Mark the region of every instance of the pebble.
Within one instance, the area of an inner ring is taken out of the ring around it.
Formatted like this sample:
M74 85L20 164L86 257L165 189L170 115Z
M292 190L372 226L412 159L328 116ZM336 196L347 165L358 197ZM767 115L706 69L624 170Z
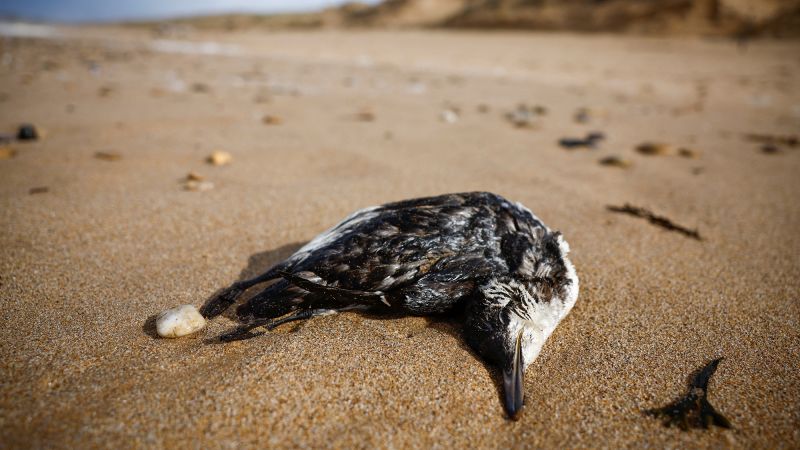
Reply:
M575 113L573 117L574 121L577 123L585 124L589 122L591 117L591 111L587 108L579 108Z
M440 117L443 122L452 124L457 122L459 120L459 116L457 112L453 109L446 109L441 112Z
M159 336L166 338L176 338L192 334L197 332L204 328L206 324L206 320L193 305L188 304L175 307L167 310L158 315L156 319L156 330Z
M376 118L375 114L371 111L366 109L361 111L356 115L356 116L359 121L367 122L371 122L375 120Z
M188 191L192 191L203 192L211 190L214 188L214 184L209 181L205 181L205 177L203 175L193 171L190 171L182 181L184 189Z
M17 134L17 140L36 140L39 138L39 134L35 126L31 124L24 124L19 127Z
M657 155L662 156L671 153L672 149L670 145L663 143L646 142L641 144L636 147L636 151L641 154L654 156Z
M630 167L631 163L629 160L613 155L600 159L599 162L602 165L622 168L625 169Z
M205 177L197 172L191 171L186 176L186 181L203 181Z
M0 147L0 160L10 159L14 157L16 155L16 151L14 149L7 147Z
M196 93L209 93L211 90L210 86L204 83L196 82L198 83L193 83L191 87L192 91Z
M526 105L520 103L515 110L506 113L506 119L518 128L530 128L535 126L535 120L538 115L540 115L535 108L530 108Z
M207 158L207 162L211 164L216 166L220 166L229 164L232 160L232 156L230 153L223 151L215 151Z
M277 125L282 123L284 121L278 116L270 115L266 115L262 117L262 122L267 125Z
M575 123L582 124L587 124L594 121L598 119L608 119L608 111L601 108L597 108L581 107L576 110L573 114L573 119Z

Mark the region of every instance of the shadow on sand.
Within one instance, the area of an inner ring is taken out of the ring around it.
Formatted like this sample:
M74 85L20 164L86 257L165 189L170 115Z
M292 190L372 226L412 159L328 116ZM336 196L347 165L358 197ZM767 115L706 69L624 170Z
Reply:
M487 372L488 377L492 380L496 387L500 409L497 410L501 412L504 398L502 373L498 369L482 360L478 354L466 344L462 336L462 317L463 311L458 310L448 314L430 316L426 316L427 327L449 335L457 342L463 351L482 363ZM255 277L265 272L274 265L284 260L301 248L304 243L295 242L271 250L255 253L249 257L246 267L242 269L236 281L241 281ZM241 297L221 315L238 323L236 311L238 306L248 301L251 297L274 281L254 286L243 293ZM352 313L358 314L365 318L375 320L393 320L403 318L404 314L393 312L380 314L366 311L353 311ZM152 337L158 337L155 328L156 315L152 315L147 319L142 328L145 333ZM204 305L210 304L224 289L221 288L206 299ZM302 329L304 322L298 322L287 326L291 326L291 332L296 332ZM216 344L220 342L216 337L205 341L209 344ZM412 339L414 334L407 337Z
M306 243L295 242L271 250L255 253L248 258L247 266L241 270L236 282L253 278L265 272L276 264L286 259L302 247ZM238 306L246 302L256 293L262 290L267 286L277 280L273 280L265 283L261 283L254 286L247 290L237 299L236 303L227 308L222 314L225 317L234 321L238 322L238 318L236 314L236 310ZM212 302L225 288L221 288L206 299L204 303L204 308Z

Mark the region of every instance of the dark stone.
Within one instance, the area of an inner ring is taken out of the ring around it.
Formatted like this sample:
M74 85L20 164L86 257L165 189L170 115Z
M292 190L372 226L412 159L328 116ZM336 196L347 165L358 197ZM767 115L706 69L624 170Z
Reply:
M31 124L24 124L19 127L17 134L17 139L25 141L26 140L38 140L39 136L38 132L35 126Z

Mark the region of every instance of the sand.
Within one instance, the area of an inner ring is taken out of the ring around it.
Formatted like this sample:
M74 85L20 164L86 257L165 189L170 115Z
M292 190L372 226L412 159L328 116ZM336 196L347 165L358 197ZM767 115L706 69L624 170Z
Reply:
M796 134L800 128L800 44L788 42L755 42L743 48L730 41L549 34L354 31L197 33L165 38L130 29L10 27L0 45L0 126L12 133L20 122L32 122L46 132L40 141L10 143L17 155L0 161L0 440L5 448L118 448L323 447L351 448L666 447L800 447L800 201L800 149L782 145L779 153L765 154L744 133ZM201 305L218 289L269 267L357 208L405 198L469 190L488 190L522 202L569 241L582 286L578 302L525 374L526 407L520 422L505 419L495 374L464 347L455 324L418 317L378 317L347 313L286 326L252 340L222 345L208 342L236 324L222 316L197 336L171 340L156 338L152 320L159 311L181 304ZM720 355L725 357L710 385L709 401L733 423L734 430L680 431L643 415L643 410L664 405L684 393L689 373ZM628 202L700 232L702 242L605 209ZM520 103L547 107L533 127L515 128L503 117ZM608 136L596 150L563 150L556 142L598 130ZM638 154L634 148L644 141L694 149L698 157ZM190 170L203 176L214 189L188 192L183 181ZM231 164L213 167L204 159L217 149L232 154ZM633 163L626 169L597 163L612 154ZM572 116L582 106L592 111L588 123L576 123ZM448 124L439 117L448 108L458 111L458 121ZM279 123L264 124L264 114L280 118ZM98 152L118 154L122 158L96 158Z

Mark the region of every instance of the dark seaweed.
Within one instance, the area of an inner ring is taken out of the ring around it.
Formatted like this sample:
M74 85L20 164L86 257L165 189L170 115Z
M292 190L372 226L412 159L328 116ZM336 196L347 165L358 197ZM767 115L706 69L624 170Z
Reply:
M707 399L708 385L710 379L715 372L719 363L724 358L719 358L711 361L702 368L694 372L691 376L688 392L681 398L661 408L646 410L644 414L662 419L663 424L668 427L674 425L686 431L690 428L697 428L708 429L712 424L727 429L733 428L731 424L722 414L717 412Z
M562 147L566 149L587 148L592 149L596 147L597 143L605 139L605 134L601 132L589 132L584 139L578 138L572 138L572 137L560 139L558 143Z
M781 151L779 147L773 144L765 144L760 147L761 152L767 154L773 154L780 153Z
M45 186L40 186L42 187L34 187L29 189L29 194L32 195L45 193L49 192L49 187Z
M779 136L766 134L750 133L745 135L745 138L749 141L766 145L782 145L790 147L797 147L800 143L800 139L796 136L787 135L785 136Z
M623 207L608 205L607 207L608 211L627 214L647 219L652 224L668 230L678 232L688 237L698 240L703 240L697 229L690 229L676 224L666 217L659 216L644 208L636 207L626 203Z

